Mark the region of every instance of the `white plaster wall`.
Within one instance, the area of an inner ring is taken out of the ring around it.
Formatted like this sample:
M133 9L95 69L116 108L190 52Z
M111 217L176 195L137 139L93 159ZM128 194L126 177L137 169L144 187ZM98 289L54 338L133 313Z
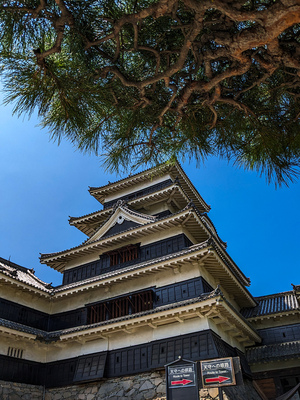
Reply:
M213 322L214 321L210 319L208 322L209 324L210 329L211 329L215 332L226 342L233 347L237 347L239 349L243 352L244 352L245 347L235 338L231 336L230 335L227 331L225 332L223 331L221 327Z
M205 330L209 329L208 319L204 318L200 318L199 317L186 320L182 323L178 322L166 325L159 327L153 331L153 340L157 340L162 339L169 337L174 337L178 335L182 335Z
M46 297L40 296L35 292L28 292L21 287L17 287L16 285L1 285L1 298L26 306L30 307L42 312L49 313L51 306L50 304L51 300L50 296L46 293Z
M63 342L54 344L52 350L47 355L47 361L54 361L57 359L61 359L75 357L79 355L88 354L108 350L114 350L147 343L157 340L159 340L209 329L209 325L207 319L193 318L182 323L176 322L157 327L155 329L148 326L133 329L131 333L121 331L111 334L105 339L100 338L83 342L71 342L65 343Z
M44 345L37 341L33 340L19 338L12 335L6 336L8 335L2 332L0 336L0 354L4 355L8 355L8 348L11 347L23 350L23 354L22 358L33 361L42 362L46 362L48 349L48 345Z
M139 212L143 214L152 215L154 215L160 212L164 211L169 210L172 212L170 205L167 204L166 201L164 201L160 200L160 201L155 202L150 205L144 205L140 208L137 209L137 212Z
M119 349L125 347L133 346L157 340L178 336L209 329L209 324L207 319L193 318L182 323L178 322L171 323L153 328L146 326L133 329L131 333L121 331L111 334L105 338L98 338L92 339L79 337L65 341L59 341L46 344L35 340L21 339L17 339L13 336L0 335L0 354L7 355L8 347L13 347L23 349L23 359L40 362L48 362L70 358L102 351Z

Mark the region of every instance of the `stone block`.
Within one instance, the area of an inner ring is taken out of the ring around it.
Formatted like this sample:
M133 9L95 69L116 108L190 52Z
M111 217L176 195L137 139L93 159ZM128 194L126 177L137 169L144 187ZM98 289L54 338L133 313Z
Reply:
M146 393L144 395L144 399L151 400L156 396L156 391L155 389L151 389L153 390L150 390Z
M149 380L148 380L144 382L140 388L140 391L150 390L150 389L154 388L154 384Z
M157 386L157 392L159 392L165 394L166 392L166 386L165 382L163 382Z
M163 381L163 379L159 377L156 377L154 380L154 385L156 386L160 385Z
M120 385L124 390L126 392L130 390L132 388L133 384L131 380L127 380L120 383L122 384Z

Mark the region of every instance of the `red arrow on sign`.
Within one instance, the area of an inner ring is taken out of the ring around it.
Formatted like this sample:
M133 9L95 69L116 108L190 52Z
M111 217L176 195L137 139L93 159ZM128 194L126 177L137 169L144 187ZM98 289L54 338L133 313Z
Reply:
M183 379L179 381L171 381L171 385L181 385L179 384L185 385L194 381L190 380Z
M217 382L222 383L230 379L230 378L222 376L219 376L215 378L209 378L205 379L205 382L208 383L212 383Z

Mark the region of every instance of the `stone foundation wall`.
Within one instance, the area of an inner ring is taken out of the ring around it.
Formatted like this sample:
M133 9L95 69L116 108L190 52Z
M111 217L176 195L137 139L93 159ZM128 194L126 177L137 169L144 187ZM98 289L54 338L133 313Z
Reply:
M41 386L30 385L10 382L0 381L0 399L3 400L42 400L44 397L44 388Z
M61 388L48 389L44 390L43 387L6 382L0 381L0 399L3 400L108 400L166 400L166 393L165 374L163 370L158 372L148 373L132 376L110 379L94 383L70 386ZM223 390L223 394L224 400L262 400L249 381L245 381L244 386L229 387ZM218 389L202 389L200 392L200 400L218 400Z

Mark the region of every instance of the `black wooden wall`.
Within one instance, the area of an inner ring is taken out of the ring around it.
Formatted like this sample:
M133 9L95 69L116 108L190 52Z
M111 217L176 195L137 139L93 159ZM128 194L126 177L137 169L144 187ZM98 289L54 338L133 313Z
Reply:
M196 361L227 356L244 356L234 348L227 344L216 334L210 330L206 330L185 335L173 337L166 339L154 341L140 345L123 348L106 352L100 352L64 360L43 364L6 356L0 356L0 380L43 385L47 387L58 387L83 382L93 381L105 378L119 377L159 369L163 369L165 364L174 360L181 356L186 359Z
M272 344L292 341L299 340L300 336L300 323L296 324L294 324L276 327L274 327L263 329L258 330L259 335L261 336L263 340L262 344Z
M47 331L49 327L49 314L41 312L31 308L0 298L0 318L6 319L10 321L16 322L39 329Z

